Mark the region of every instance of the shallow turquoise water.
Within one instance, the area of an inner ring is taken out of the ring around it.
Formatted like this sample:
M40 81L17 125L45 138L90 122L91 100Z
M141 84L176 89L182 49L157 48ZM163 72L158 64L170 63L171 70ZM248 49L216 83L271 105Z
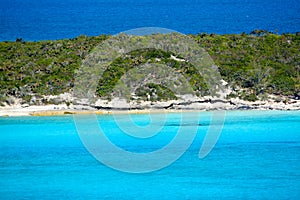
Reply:
M184 124L187 132L192 126L199 126L197 136L189 149L181 158L171 165L161 170L145 174L132 174L120 172L109 168L99 162L85 149L78 136L72 116L42 117L0 117L0 199L97 199L191 199L218 198L283 199L300 199L300 111L231 111L227 113L225 124L220 139L210 154L203 159L198 159L198 152L210 122L210 112L201 113L199 125L194 123L194 119L190 119L191 123ZM134 139L123 134L112 120L112 116L98 116L99 122L105 132L112 142L127 150L138 152L147 152L160 148L168 143L175 135L179 125L180 114L168 114L165 126L158 135L148 140L142 140ZM149 115L133 115L132 120L140 126L149 124ZM125 117L123 123L127 124Z

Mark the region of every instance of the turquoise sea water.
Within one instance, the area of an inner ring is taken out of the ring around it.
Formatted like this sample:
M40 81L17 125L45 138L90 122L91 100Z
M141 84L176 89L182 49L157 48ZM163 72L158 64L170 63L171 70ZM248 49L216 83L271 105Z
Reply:
M300 111L231 111L227 113L225 124L218 142L210 154L203 159L198 159L198 152L210 122L210 112L200 113L200 124L196 124L191 117L191 123L184 124L187 132L192 126L198 126L197 136L189 149L181 158L171 165L161 170L145 174L131 174L117 171L109 168L97 161L84 147L77 133L72 116L38 117L0 117L0 199L213 199L233 199L237 198L258 199L300 199ZM180 114L168 114L165 126L160 133L151 140L139 140L124 136L113 121L113 117L108 115L98 116L99 123L112 142L127 150L138 152L146 152L165 146L174 136L178 129ZM149 124L149 115L133 115L132 120L140 126ZM123 122L126 126L126 117Z

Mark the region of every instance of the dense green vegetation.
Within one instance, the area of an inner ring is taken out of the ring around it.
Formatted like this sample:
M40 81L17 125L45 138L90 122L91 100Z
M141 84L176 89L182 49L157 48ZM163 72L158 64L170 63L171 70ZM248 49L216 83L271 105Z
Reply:
M257 95L268 93L287 95L293 95L300 91L300 56L299 52L300 48L300 36L293 34L284 34L282 35L272 34L265 31L260 31L256 30L249 35L244 34L238 35L212 35L201 34L194 36L195 40L203 47L207 50L212 57L214 61L219 67L222 77L234 87L247 89L252 93L244 95L240 94L244 97L250 96L253 101ZM240 90L240 92L244 92L244 90Z
M208 93L208 86L204 81L202 77L194 66L187 62L182 62L171 59L171 53L160 50L154 49L143 49L141 50L133 51L116 59L104 72L100 80L98 85L97 92L100 97L105 97L109 96L113 91L114 87L122 76L131 69L137 66L147 63L161 64L172 67L175 70L180 74L181 74L188 80L194 91L196 91L198 95L203 95ZM161 85L155 85L152 83L147 85L144 87L139 89L137 95L145 100L147 92L148 94L152 93L159 96L155 98L151 95L151 100L161 100L176 99L176 97L172 91L168 90ZM154 90L157 92L153 93L153 91ZM165 88L165 91L162 89ZM201 91L198 89L201 88Z
M172 91L168 88L160 84L148 83L150 84L145 84L145 85L137 89L136 93L138 97L139 97L143 100L159 101L164 100L168 100L177 99L177 98ZM150 96L150 100L146 98L148 94L153 94L153 93L157 95L148 95Z
M100 36L94 37L80 36L74 39L66 40L32 42L24 42L19 39L15 42L0 42L0 102L5 100L9 94L18 98L22 98L28 102L33 94L39 96L43 95L58 94L69 91L73 84L74 70L79 67L82 59L97 45L109 36Z
M230 97L238 96L244 99L255 101L259 98L263 98L266 93L288 95L292 96L298 94L300 90L300 36L295 34L284 34L282 35L272 34L265 31L254 31L250 34L229 34L225 35L205 34L191 35L202 47L206 49L218 66L222 76L236 92L231 94ZM29 101L33 95L38 97L43 95L58 94L69 91L73 88L74 74L75 70L78 69L83 58L97 45L110 36L101 35L94 37L81 36L71 39L52 41L26 42L19 39L15 42L0 42L0 102L6 101L9 95ZM194 89L201 88L198 92L199 95L205 95L208 87L203 83L203 79L189 63L181 62L170 58L170 53L151 49L148 50L132 52L124 57L116 59L105 72L99 82L99 86L96 93L100 96L108 96L114 85L123 74L131 68L142 63L149 62L156 62L168 65L181 72L189 81ZM139 89L138 93L142 96L155 89L161 95L156 98L151 100L172 99L176 98L172 93L162 86L149 84L143 88ZM158 62L156 58L161 58Z

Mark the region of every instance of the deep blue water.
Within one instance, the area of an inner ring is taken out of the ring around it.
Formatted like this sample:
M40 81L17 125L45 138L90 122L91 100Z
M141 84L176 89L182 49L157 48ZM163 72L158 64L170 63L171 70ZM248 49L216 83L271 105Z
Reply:
M203 32L212 33L239 33L244 32L248 33L255 29L265 29L271 31L277 31L280 33L300 31L300 0L186 0L88 0L0 0L0 41L7 40L14 40L17 38L22 38L26 40L44 40L53 39L72 38L82 34L92 35L107 34L116 34L122 31L142 27L160 27L172 29L186 34Z
M232 111L227 113L225 124L219 141L211 153L204 159L198 159L198 151L209 124L210 112L200 113L200 124L197 135L192 145L182 157L170 166L155 172L144 174L129 174L113 170L100 163L91 156L82 144L76 131L72 116L42 117L0 117L0 199L127 199L237 199L300 199L300 112L276 111ZM111 140L126 149L139 152L152 148L159 148L172 138L178 127L179 114L168 114L166 125L161 136L154 138L154 142L143 142L142 145L135 140L125 137L113 121L111 116L98 116L99 121L107 135ZM149 123L148 115L133 115L132 118L136 124L141 125ZM192 123L194 119L190 118L191 123L185 123L186 130L198 124Z

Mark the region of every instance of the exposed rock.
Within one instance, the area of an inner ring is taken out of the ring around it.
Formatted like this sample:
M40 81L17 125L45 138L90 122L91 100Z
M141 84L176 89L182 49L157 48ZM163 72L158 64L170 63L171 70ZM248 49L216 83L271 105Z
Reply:
M243 105L241 106L240 106L236 109L247 110L251 109L252 108L248 105Z
M61 98L53 98L55 99L51 99L51 103L53 103L55 105L61 104L63 101Z
M34 96L32 96L31 100L30 98L30 103L28 104L32 105L35 105L37 102L37 98Z
M29 107L29 104L25 103L26 104L22 104L21 107L24 108Z
M7 98L6 98L5 102L9 105L13 105L15 103L13 98L9 97Z
M300 92L299 92L295 94L294 97L296 100L300 100Z

